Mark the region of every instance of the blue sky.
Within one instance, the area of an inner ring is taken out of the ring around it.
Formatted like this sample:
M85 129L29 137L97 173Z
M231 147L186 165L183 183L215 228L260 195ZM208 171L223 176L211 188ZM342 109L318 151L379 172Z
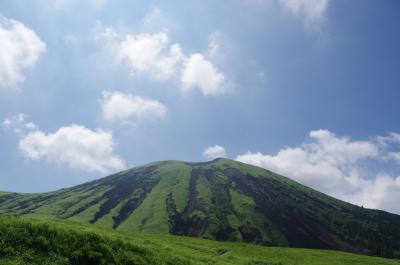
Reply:
M27 192L48 191L88 181L128 167L158 160L175 159L189 161L201 161L223 156L268 168L324 192L359 205L399 212L400 188L400 131L399 114L400 56L399 1L359 0L252 0L212 1L177 1L39 0L35 1L5 0L0 2L0 190Z

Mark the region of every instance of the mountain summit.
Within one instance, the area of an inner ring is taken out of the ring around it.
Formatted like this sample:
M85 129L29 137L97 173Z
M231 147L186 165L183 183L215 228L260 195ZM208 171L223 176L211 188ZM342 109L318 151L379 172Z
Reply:
M10 193L0 193L0 214L42 216L85 221L110 228L148 233L183 235L226 241L248 242L272 246L281 246L334 249L388 257L400 257L400 216L382 211L366 209L341 201L304 186L287 178L264 169L227 159L220 158L209 162L193 163L174 161L161 161L134 168L74 187L47 193L30 194Z

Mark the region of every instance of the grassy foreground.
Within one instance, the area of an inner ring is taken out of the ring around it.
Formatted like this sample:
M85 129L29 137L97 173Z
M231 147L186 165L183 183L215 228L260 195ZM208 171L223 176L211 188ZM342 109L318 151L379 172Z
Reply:
M105 229L98 226L79 222L55 220L45 220L16 217L0 217L0 264L9 265L26 264L55 265L72 264L89 265L110 264L169 264L173 265L188 264L228 264L261 265L332 265L346 264L357 265L389 265L400 264L400 260L393 260L334 251L288 248L266 247L248 244L236 243L225 243L202 239L164 235L150 235Z

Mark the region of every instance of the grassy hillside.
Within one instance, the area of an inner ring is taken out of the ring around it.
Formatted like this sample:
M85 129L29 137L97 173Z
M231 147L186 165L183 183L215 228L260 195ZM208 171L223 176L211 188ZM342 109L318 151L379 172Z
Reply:
M380 211L366 209L349 204L320 193L267 170L226 159L219 159L205 163L188 163L176 161L157 162L125 171L91 182L70 188L42 194L22 194L14 193L0 194L0 214L19 215L84 221L108 228L144 233L184 235L224 241L246 242L270 246L282 246L342 250L359 253L389 257L400 257L400 216Z
M352 254L335 251L268 247L239 243L226 243L193 238L163 235L126 233L80 222L55 220L49 221L28 218L0 217L0 265L14 265L37 264L58 265L77 264L82 265L119 264L123 265L136 264L166 264L181 265L199 264L275 265L372 265L393 265L400 264L400 261Z

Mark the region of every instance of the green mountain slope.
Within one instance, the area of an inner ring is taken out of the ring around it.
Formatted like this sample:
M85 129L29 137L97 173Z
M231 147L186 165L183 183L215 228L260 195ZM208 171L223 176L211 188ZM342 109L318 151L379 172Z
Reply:
M188 163L176 161L157 162L129 170L78 186L53 192L40 194L22 194L14 193L0 194L0 214L39 216L85 221L109 228L146 233L184 235L227 241L248 242L271 246L284 246L341 250L388 257L400 257L400 216L381 211L365 209L338 200L301 185L284 177L263 169L227 159L218 159L205 163Z
M317 250L294 248L263 247L252 244L228 243L185 237L126 232L102 228L98 226L81 222L58 220L46 221L28 218L0 217L0 265L139 265L206 265L210 264L221 265L326 265L400 265L400 260L380 258L327 250Z

